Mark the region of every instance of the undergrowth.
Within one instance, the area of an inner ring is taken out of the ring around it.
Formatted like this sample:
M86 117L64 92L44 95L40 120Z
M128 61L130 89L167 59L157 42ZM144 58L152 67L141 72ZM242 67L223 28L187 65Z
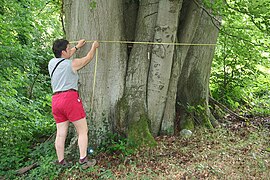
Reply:
M270 140L269 127L265 127L265 122L270 123L270 119L266 119L247 122L239 122L232 119L223 124L221 121L221 126L216 129L195 129L192 136L188 138L173 136L161 136L156 138L158 145L152 149L146 147L131 151L127 143L127 140L116 135L110 135L111 139L104 141L103 145L96 149L92 157L98 160L98 164L94 167L83 170L76 162L70 169L60 169L50 163L56 158L53 145L53 142L48 142L38 145L31 154L31 160L28 164L38 161L40 165L23 176L16 176L11 173L5 178L20 179L182 179L225 179L229 177L232 179L267 179L270 175L268 171L270 167L269 154ZM260 124L257 122L264 122Z

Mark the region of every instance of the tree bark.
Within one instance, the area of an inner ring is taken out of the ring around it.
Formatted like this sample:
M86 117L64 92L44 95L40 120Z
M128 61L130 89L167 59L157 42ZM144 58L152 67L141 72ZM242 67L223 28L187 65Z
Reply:
M130 141L139 144L155 145L154 136L161 134L174 134L182 128L192 129L196 120L200 124L211 127L213 122L209 121L212 117L208 107L209 79L214 50L214 46L193 46L187 45L183 46L163 45L136 44L100 43L93 108L90 103L93 89L92 85L93 81L94 61L80 71L80 91L86 111L89 124L90 141L99 144L106 134L115 132L126 135ZM105 40L114 41L125 40L141 42L169 42L192 43L213 43L217 42L218 31L213 24L210 17L205 13L199 5L192 0L119 0L115 1L107 0L96 1L96 7L92 8L89 1L64 0L65 20L67 36L68 40L77 40L83 38L90 40ZM77 56L84 56L90 47L90 43L81 49Z
M209 99L209 80L211 68L212 61L214 54L215 46L210 46L195 45L185 48L182 54L182 58L184 59L182 68L178 84L177 100L178 104L178 113L180 116L179 121L180 125L180 129L193 129L194 123L205 126L211 128L216 122L211 113L209 109L208 103ZM218 34L218 30L212 21L211 17L200 8L197 3L191 2L188 6L193 10L187 12L187 15L192 12L195 12L192 21L191 21L193 29L192 33L185 33L188 35L181 38L186 39L192 40L192 44L215 44L217 40ZM187 18L184 18L183 23L184 24L186 23ZM185 25L182 27L189 27L191 26Z
M148 55L151 51L151 46L147 45L135 44L132 48L128 63L128 69L126 79L125 95L120 102L126 101L125 106L119 107L125 117L120 117L120 119L124 119L127 123L127 134L130 141L138 143L151 145L154 144L154 140L149 130L148 126L150 122L147 113L147 104L146 100L147 96L148 77L150 60ZM140 2L136 26L135 41L144 41L149 42L153 41L154 35L154 29L156 24L158 8L158 0L145 0ZM123 105L124 103L118 104ZM143 128L142 126L147 126ZM144 131L140 130L144 129Z
M151 55L151 60L148 78L147 101L149 118L151 119L151 124L152 134L156 137L159 133L161 128L164 111L167 99L168 89L171 76L171 72L172 68L175 46L171 45L154 45ZM176 0L174 1L160 1L159 6L156 26L155 27L155 33L154 42L176 42L176 37L181 6L182 6L182 0ZM174 107L172 112L175 111Z
M87 116L87 120L89 125L89 138L91 143L98 144L108 133L113 131L113 121L115 117L115 107L117 100L123 96L125 81L127 61L127 49L125 44L114 43L110 44L102 43L99 48L98 63L96 77L96 81L94 99L93 105L91 105L91 101L93 93L93 84L95 59L85 67L79 71L80 83L79 91L84 104ZM80 1L64 0L65 16L67 39L72 40L78 40L83 38L87 40L120 40L124 39L123 12L122 1L115 1L99 0L96 5L96 8L91 8L89 1ZM77 53L77 57L85 56L90 48L91 43L88 43Z

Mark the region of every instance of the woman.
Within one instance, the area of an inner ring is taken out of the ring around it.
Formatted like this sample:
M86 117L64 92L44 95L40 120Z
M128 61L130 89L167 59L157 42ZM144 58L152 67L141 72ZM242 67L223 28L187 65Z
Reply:
M87 154L88 136L88 129L85 112L80 98L78 92L78 76L77 71L79 70L89 63L93 58L97 48L99 47L99 43L96 41L94 41L91 48L85 57L70 60L70 58L79 48L83 47L86 43L84 39L80 40L77 45L70 49L70 45L68 41L64 39L58 39L54 41L52 49L55 57L49 61L48 67L51 78L51 84L53 92L52 101L52 112L56 123L57 131L55 142L55 146L58 159L57 164L67 166L68 164L65 160L64 155L65 141L67 136L69 124L71 121L75 127L78 134L78 143L80 154L80 158L79 163L83 165L83 168L86 168L96 163L96 160L88 160Z

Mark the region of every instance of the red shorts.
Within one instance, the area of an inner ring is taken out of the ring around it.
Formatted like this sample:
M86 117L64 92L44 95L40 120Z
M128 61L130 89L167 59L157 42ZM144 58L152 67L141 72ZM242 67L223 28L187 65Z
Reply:
M68 120L71 122L75 122L73 121L79 120L86 117L86 114L84 110L82 102L79 96L78 92L74 91L66 91L68 92L63 92L52 96L52 113L57 124L58 123L64 122Z

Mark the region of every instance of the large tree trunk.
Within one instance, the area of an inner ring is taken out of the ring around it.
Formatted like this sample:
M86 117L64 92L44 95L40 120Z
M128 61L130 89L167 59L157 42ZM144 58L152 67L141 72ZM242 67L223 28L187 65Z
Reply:
M215 46L204 46L199 44L215 44L218 36L218 30L209 15L199 7L199 5L193 1L191 1L186 3L187 11L183 13L184 16L181 22L180 31L179 38L181 42L190 42L195 45L181 47L181 55L180 57L183 64L178 84L177 101L177 113L179 116L177 120L181 129L194 129L194 123L211 128L216 122L211 113L208 106L209 96L209 80L212 61L214 54Z
M79 89L87 115L87 119L89 126L89 137L91 142L99 144L106 134L113 131L113 123L115 119L115 107L117 100L123 96L125 82L127 58L127 50L126 45L117 43L107 44L104 43L100 45L98 59L94 100L93 106L91 103L93 92L93 83L95 58L91 63L81 70L79 71L80 81L80 85ZM83 38L87 40L120 40L124 39L123 12L122 1L118 1L98 0L96 8L92 9L89 1L80 1L64 0L65 17L67 37L68 40L78 40ZM90 48L91 43L87 43L86 47L83 47L77 54L78 58L84 56Z
M208 107L209 77L214 50L214 46L187 46L136 44L101 43L99 50L98 63L94 100L94 105L90 107L92 92L94 61L80 71L80 91L87 114L89 125L91 141L98 144L107 132L115 132L127 135L130 141L140 144L146 144L151 145L155 144L153 137L162 134L173 134L181 128L193 128L195 118L201 124L212 127L210 120L211 114ZM90 40L96 39L101 40L117 41L122 40L150 42L171 42L194 43L216 43L218 31L214 26L209 16L192 0L142 0L138 1L122 0L98 0L95 8L90 7L90 1L85 1L64 0L64 4L67 38L71 40L77 40L83 38ZM90 47L88 46L81 49L77 56L84 56ZM190 106L200 108L200 113L187 111Z
M126 78L126 82L125 95L120 101L119 105L119 110L123 112L124 117L120 117L127 125L127 129L126 133L130 141L135 142L139 142L142 144L153 144L154 140L150 133L148 124L149 125L150 121L148 117L147 110L147 90L148 84L147 79L148 79L150 59L148 54L151 52L151 46L147 45L135 44L132 49L129 59L128 64L128 69ZM156 24L158 8L158 0L145 0L140 3L136 25L135 37L135 41L144 41L149 42L153 41L154 35L155 34L154 29ZM125 103L121 103L124 101Z
M167 100L168 89L170 81L174 54L175 46L171 45L154 45L151 55L151 60L148 78L147 101L149 118L151 119L152 132L154 136L158 135L161 129L162 122L164 114L165 107ZM176 42L176 37L178 26L178 21L182 4L182 0L177 0L173 1L160 1L159 5L157 21L155 27L155 34L154 41L159 42ZM173 113L175 112L175 108L172 108L170 112Z

